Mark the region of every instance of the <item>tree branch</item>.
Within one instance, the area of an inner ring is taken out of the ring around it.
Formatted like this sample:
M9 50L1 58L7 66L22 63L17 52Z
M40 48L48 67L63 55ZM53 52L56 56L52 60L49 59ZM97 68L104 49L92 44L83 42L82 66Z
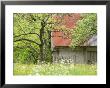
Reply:
M19 37L23 35L34 34L36 34L39 38L39 34L37 33L24 33L26 34L22 34L15 36L14 37L14 38Z
M23 38L16 40L13 41L15 42L22 41L26 41L37 44L37 45L41 45L40 44L32 40L27 39Z
M21 49L28 48L32 49L36 52L38 52L35 48L30 45L31 46L27 45L29 46L15 46L13 47Z

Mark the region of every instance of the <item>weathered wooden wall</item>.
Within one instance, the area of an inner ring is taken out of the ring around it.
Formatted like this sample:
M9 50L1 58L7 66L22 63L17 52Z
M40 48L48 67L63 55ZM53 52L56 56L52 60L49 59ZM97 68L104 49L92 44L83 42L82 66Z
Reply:
M77 47L76 49L72 50L71 48L67 47L59 47L54 49L53 54L53 62L57 62L58 63L59 62L64 63L62 62L68 63L83 64L95 64L97 61L97 47L95 46L90 46L86 47L88 46L85 46L81 47Z

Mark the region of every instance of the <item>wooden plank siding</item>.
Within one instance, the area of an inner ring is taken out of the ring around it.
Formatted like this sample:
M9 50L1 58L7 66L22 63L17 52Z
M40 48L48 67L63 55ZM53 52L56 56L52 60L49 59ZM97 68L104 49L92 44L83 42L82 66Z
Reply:
M95 64L97 60L97 47L95 46L90 46L86 47L85 46L81 47L77 47L76 49L72 50L71 48L67 47L58 47L54 48L53 55L52 53L53 58L53 62L57 62L57 63L62 61L76 64Z

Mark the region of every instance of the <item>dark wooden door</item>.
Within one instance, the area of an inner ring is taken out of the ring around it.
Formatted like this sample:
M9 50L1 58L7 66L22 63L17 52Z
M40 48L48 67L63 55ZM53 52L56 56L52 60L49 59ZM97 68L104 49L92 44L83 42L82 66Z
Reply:
M90 64L95 64L97 60L97 52L95 51L88 51L87 54L87 63Z

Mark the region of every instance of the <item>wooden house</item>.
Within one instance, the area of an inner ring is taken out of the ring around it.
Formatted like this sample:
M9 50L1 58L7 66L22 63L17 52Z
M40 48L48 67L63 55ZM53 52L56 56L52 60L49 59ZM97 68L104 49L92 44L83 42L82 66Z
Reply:
M65 36L63 32L64 31L58 30L55 29L51 34L52 38L51 36L51 42L52 52L53 62L57 62L57 63L59 62L64 63L62 62L67 63L82 64L95 64L97 61L97 35L95 35L91 36L88 40L81 45L80 46L76 46L76 47L77 48L73 49L70 47L68 46L70 45L72 40L70 40L72 39L68 37L70 37L68 33L66 36ZM69 26L72 27L72 24Z
M94 36L93 36L87 41L82 45L80 46L78 46L74 49L70 48L69 45L71 41L69 40L63 40L63 38L60 42L58 41L53 39L52 42L52 52L53 52L52 54L53 58L53 62L59 62L63 60L65 62L73 63L78 64L95 64L97 60L97 38L95 34Z

